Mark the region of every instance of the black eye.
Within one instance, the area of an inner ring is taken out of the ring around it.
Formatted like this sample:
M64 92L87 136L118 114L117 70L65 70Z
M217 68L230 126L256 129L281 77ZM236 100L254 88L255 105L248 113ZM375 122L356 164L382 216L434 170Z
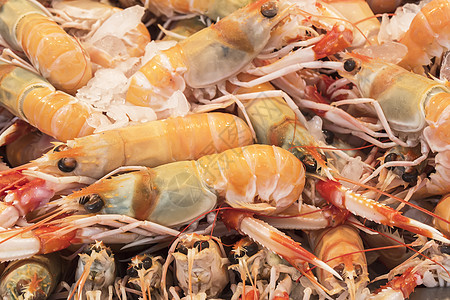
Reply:
M261 13L264 17L268 18L272 18L276 16L278 12L278 7L276 2L271 1L264 3L261 7Z
M307 172L312 173L316 172L317 168L317 162L313 157L309 155L306 155L301 158L301 162L302 162Z
M228 258L230 262L231 265L237 264L238 262L238 258L242 257L243 256L243 252L242 255L238 255L232 252L230 252L228 256Z
M198 246L199 250L199 251L203 251L201 250L209 248L209 244L208 241L197 241L194 243L194 247L197 248Z
M180 244L177 247L176 251L181 253L187 255L188 251L186 247L184 245Z
M403 173L402 178L404 181L410 183L411 185L415 185L417 183L418 173L417 169L413 169L409 172L407 172Z
M387 155L386 155L384 159L384 163L391 162L389 161L394 161L398 159L398 155L395 153L391 153ZM391 170L395 169L393 168L395 167L389 167L386 169Z
M86 211L90 213L96 213L100 211L104 205L104 202L102 198L97 194L90 194L92 195L85 196L81 198L80 197L79 203L83 205Z
M73 158L62 158L58 161L57 165L60 171L61 171L66 173L71 172L75 169L77 165L77 161Z
M66 144L63 144L59 145L53 149L53 152L59 152L64 151L70 149Z
M332 144L334 140L335 136L333 132L329 130L323 129L325 130L322 130L323 135L324 133L326 143L328 144Z
M109 257L111 257L113 255L111 250L108 248L106 248L106 252Z
M355 70L357 65L357 64L355 60L350 58L351 59L347 59L344 63L344 70L348 72L351 72Z
M142 265L145 270L150 269L152 266L152 261L150 257L145 257L142 262Z
M129 275L131 277L138 277L138 273L136 269L133 267L129 267L127 270L127 275Z
M255 243L253 243L249 245L242 247L245 249L247 256L249 256L250 257L254 255L258 252L259 248L257 244Z

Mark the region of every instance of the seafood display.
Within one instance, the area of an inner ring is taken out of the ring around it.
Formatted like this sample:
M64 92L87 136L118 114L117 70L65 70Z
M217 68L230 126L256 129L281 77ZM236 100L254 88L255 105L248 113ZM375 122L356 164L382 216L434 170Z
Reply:
M449 19L450 0L384 1L342 0L5 0L0 2L0 295L2 299L174 300L215 299L249 300L330 299L408 299L417 287L450 287L450 152L450 66Z

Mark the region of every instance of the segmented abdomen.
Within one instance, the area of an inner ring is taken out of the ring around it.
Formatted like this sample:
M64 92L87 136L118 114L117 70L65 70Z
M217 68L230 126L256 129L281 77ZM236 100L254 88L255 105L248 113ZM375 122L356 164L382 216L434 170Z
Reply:
M25 15L18 24L16 32L17 40L32 63L40 72L46 78L58 89L73 94L81 87L82 87L92 78L92 73L90 60L80 43L70 36L56 23L45 16L36 13Z
M201 157L197 162L197 167L204 182L215 190L220 196L224 196L229 204L235 207L241 207L245 204L248 208L265 210L267 212L271 212L283 210L299 198L305 184L305 175L302 163L291 153L278 147L265 145L253 145L245 147L231 149L219 154ZM275 211L269 208L275 206Z

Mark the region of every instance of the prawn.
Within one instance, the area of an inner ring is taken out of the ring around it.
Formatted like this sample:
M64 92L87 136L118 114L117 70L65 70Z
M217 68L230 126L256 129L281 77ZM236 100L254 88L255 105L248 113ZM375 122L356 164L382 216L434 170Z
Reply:
M431 174L421 192L428 195L443 194L450 192L450 168L448 164L450 157L450 136L449 132L450 118L450 94L448 88L444 85L419 75L410 72L398 66L365 56L353 54L351 58L347 59L344 64L345 70L341 72L342 76L347 77L356 84L364 97L369 97L376 100L366 99L359 100L353 99L339 102L345 104L367 102L371 103L380 119L383 126L391 139L402 146L412 147L421 143L422 156L409 164L417 164L425 159L429 149L436 153L435 160L435 166L436 172ZM380 170L376 170L372 176L376 176ZM394 166L395 162L391 162L389 166ZM398 133L398 139L394 134Z
M163 299L160 291L162 279L162 265L161 261L163 260L161 256L154 257L147 254L139 255L132 258L130 263L128 264L127 273L129 277L127 282L130 287L137 291L141 291L144 300L156 298L157 299Z
M288 5L282 1L268 0L260 0L236 11L215 24L200 31L155 56L133 75L126 96L126 101L139 106L149 106L158 111L164 111L166 100L178 91L183 92L187 86L197 88L210 86L238 73L251 62L264 47L270 37L271 29L288 14ZM260 29L256 31L252 29L256 27ZM211 61L215 62L212 66Z
M327 288L330 289L331 294L335 295L339 295L343 293L348 292L350 299L357 299L357 295L360 295L363 290L369 283L368 270L366 258L364 252L364 246L357 230L347 225L341 225L317 231L310 231L308 235L311 244L317 257L325 261L341 275L345 282L346 288L342 286L341 282L329 274L317 269L318 280Z
M171 249L176 249L172 252L170 251L163 268L163 278L167 276L167 269L170 263L175 259L175 276L179 285L187 296L191 296L200 293L204 293L209 297L216 297L225 287L229 283L229 278L227 270L228 260L225 255L224 251L215 240L208 236L199 235L194 233L183 236L175 241ZM161 283L164 294L168 293L165 286L166 282L164 278Z
M433 0L424 6L414 18L408 30L400 40L401 43L407 46L408 52L399 65L417 73L423 73L422 66L430 64L432 57L440 57L446 51L450 50L450 29L448 16L450 12L450 3L446 0Z
M8 212L15 207L18 211L18 215L23 215L33 210L40 205L50 200L54 195L77 186L91 183L117 168L124 166L142 165L152 167L180 160L197 159L207 154L218 153L231 148L252 144L252 136L250 130L242 120L230 114L220 113L210 113L208 114L199 114L154 121L99 133L68 141L64 144L57 142L53 149L39 158L25 165L0 173L2 192L7 194L4 200L8 205Z
M12 49L18 51L23 51L34 66L47 79L57 88L71 94L75 94L78 89L86 84L92 77L91 63L88 55L77 40L70 36L57 24L49 17L43 9L34 2L26 0L9 0L3 2L0 8L0 33L3 38Z
M5 107L11 112L40 130L44 133L49 135L61 141L65 141L73 138L91 134L95 130L87 122L90 116L94 113L91 107L79 101L74 97L61 91L57 91L50 83L40 76L21 67L8 64L0 61L0 93L1 105Z
M2 299L47 299L59 283L62 271L62 263L57 254L50 254L48 255L37 255L27 259L17 261L10 263L0 277L0 295Z
M109 289L109 299L111 299L113 291L113 285L117 270L114 255L111 250L100 241L96 241L95 243L87 246L79 256L78 264L75 273L76 287L68 298L69 300L76 290L79 295L78 299L82 299L83 291L85 292L85 296L87 300L105 299Z
M221 153L204 156L196 161L181 161L164 165L151 169L144 169L105 179L61 199L53 201L43 206L41 212L56 208L63 212L95 213L106 214L115 213L149 221L165 226L177 226L188 223L201 215L215 208L218 203L218 197L224 197L227 204L235 208L273 214L286 208L299 199L304 186L305 174L303 166L299 160L289 152L275 146L259 145L252 145L228 150ZM244 228L234 221L233 213L228 213L231 219L229 223L246 233L263 245L289 259L293 263L308 261L323 268L330 269L281 232L263 222L250 217L245 217Z

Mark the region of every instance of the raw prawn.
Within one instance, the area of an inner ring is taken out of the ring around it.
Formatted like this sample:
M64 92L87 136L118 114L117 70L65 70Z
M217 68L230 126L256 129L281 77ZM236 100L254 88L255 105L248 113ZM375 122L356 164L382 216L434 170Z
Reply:
M163 273L162 288L164 293L167 293L166 288L166 283L167 269L170 263L175 259L175 277L177 278L178 284L183 290L186 296L200 293L204 293L209 297L216 297L225 287L229 281L227 269L228 261L225 255L223 248L215 241L211 237L199 235L194 233L183 236L175 241L170 249L176 249L172 252L170 251L163 268Z
M123 166L141 165L152 167L179 160L197 159L207 154L218 153L231 148L252 144L252 138L250 130L242 120L233 115L221 113L191 115L163 120L155 121L103 132L68 141L66 144L58 143L55 148L39 158L27 164L0 174L1 187L7 195L4 201L18 209L24 215L49 200L53 195L81 184L89 184L117 168Z
M363 99L362 102L368 102L373 104L384 128L392 140L404 146L412 147L422 142L422 155L425 159L428 146L435 154L436 172L431 174L426 186L422 189L422 193L429 194L444 194L450 192L450 167L449 163L450 159L450 94L448 88L444 85L408 71L398 66L364 56L353 54L352 58L347 59L344 64L344 70L341 74L356 83L363 96L375 99L371 100ZM361 103L351 99L345 103ZM393 134L398 133L399 139Z
M448 0L433 0L423 7L413 20L409 29L399 41L408 47L408 53L399 64L404 67L419 73L423 73L422 66L430 64L432 57L440 57L446 51L450 50L450 26L449 22L450 4Z
M322 272L322 270L317 270L318 280L334 295L340 295L343 293L348 293L350 299L358 299L358 297L369 282L367 262L365 256L363 243L357 230L347 225L340 225L335 227L322 230L309 232L308 236L311 244L317 257L325 261L339 273L344 279L346 286L342 286L342 283L328 273Z
M163 299L161 293L162 271L162 257L160 256L155 257L147 254L142 255L138 255L132 258L129 264L127 269L128 281L128 286L134 290L142 292L142 297L144 300L151 299Z
M304 183L304 170L300 161L289 152L275 146L253 145L229 150L216 154L204 156L196 161L183 161L160 166L153 169L144 169L105 179L59 200L52 201L42 210L51 209L60 206L61 212L83 212L107 214L111 213L132 216L142 220L147 220L166 226L174 226L188 223L202 214L215 208L218 203L218 196L225 198L227 203L235 208L246 209L267 214L273 214L287 208L300 197ZM294 264L307 261L325 268L330 269L281 232L261 221L248 217L243 227L233 221L229 222L263 245L278 253ZM248 222L257 222L249 232Z
M61 141L65 141L93 133L94 128L89 125L87 121L94 112L92 108L86 104L79 101L74 97L61 91L57 91L50 83L40 76L21 67L8 64L0 61L0 93L1 105L5 107L15 115L26 121L43 132Z
M63 270L61 261L58 255L54 254L50 254L48 255L37 255L30 258L13 262L9 264L0 277L0 296L4 299L47 299L59 283L60 278Z
M126 101L139 106L149 106L159 111L163 111L165 102L177 91L183 92L187 86L194 88L210 86L238 73L253 60L264 47L270 36L271 29L288 14L288 8L283 1L267 0L259 0L235 12L209 27L202 30L155 56L140 69L132 78L126 97ZM255 26L260 29L256 31L252 30Z
M93 244L87 245L83 252L79 254L79 259L75 274L76 285L72 293L76 292L79 296L77 298L85 298L89 300L104 299L108 298L111 299L113 291L113 285L117 272L115 259L112 251L101 242L96 242ZM69 299L72 298L70 294Z
M86 84L92 76L91 65L90 60L88 55L77 40L70 36L57 24L50 18L42 8L33 2L26 0L9 0L3 2L0 8L0 33L10 47L17 51L24 51L28 58L44 77L48 79L56 88L71 94L75 94L78 89Z

